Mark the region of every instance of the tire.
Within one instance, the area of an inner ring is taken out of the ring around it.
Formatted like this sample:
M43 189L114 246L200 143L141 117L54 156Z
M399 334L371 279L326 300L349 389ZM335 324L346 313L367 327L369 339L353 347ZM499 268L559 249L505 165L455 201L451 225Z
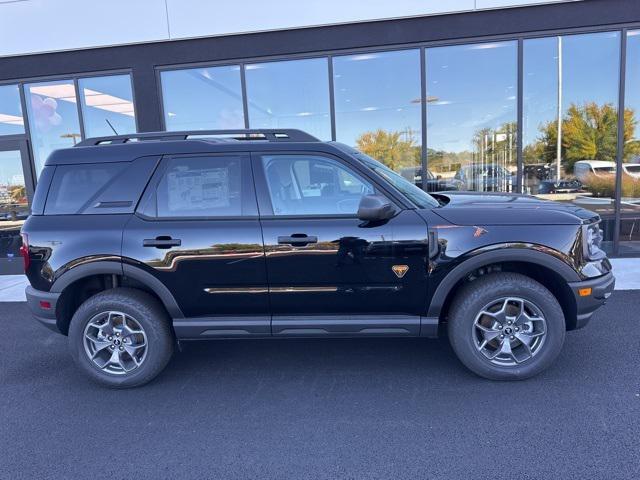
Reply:
M464 365L478 375L491 380L523 380L536 375L550 367L558 356L563 346L566 329L563 311L554 295L538 282L524 275L515 273L494 273L482 277L463 286L454 298L449 314L448 333L453 350ZM509 346L503 345L504 339L499 335L515 340L509 340ZM502 312L514 314L507 317ZM480 315L483 310L491 313ZM521 310L525 312L525 316L520 315ZM519 331L515 332L516 324Z
M171 358L175 343L168 315L163 306L152 296L144 291L127 288L116 288L96 294L82 303L72 318L69 329L69 343L71 354L78 367L94 381L109 388L127 388L141 386L151 381L163 370ZM112 361L114 353L118 357L118 361ZM101 369L101 364L107 361L106 365ZM95 361L90 357L95 355Z

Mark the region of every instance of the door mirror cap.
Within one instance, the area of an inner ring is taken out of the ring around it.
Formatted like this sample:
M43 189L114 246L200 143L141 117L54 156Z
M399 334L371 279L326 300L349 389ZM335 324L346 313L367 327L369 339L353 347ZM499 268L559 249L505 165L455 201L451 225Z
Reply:
M390 219L396 214L396 210L392 203L386 198L381 195L366 195L361 198L358 209L357 215L360 220L367 221L384 221Z

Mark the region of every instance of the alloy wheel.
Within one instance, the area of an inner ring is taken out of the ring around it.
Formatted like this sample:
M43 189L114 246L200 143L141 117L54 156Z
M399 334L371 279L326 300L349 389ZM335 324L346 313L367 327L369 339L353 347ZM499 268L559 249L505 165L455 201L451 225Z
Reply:
M519 297L504 297L492 301L479 311L473 325L473 339L477 350L485 356L492 364L500 366L514 366L528 361L539 353L545 341L547 332L547 324L541 309L530 301Z
M106 311L98 314L91 318L84 330L84 350L90 360L104 372L115 375L122 375L127 374L140 367L146 358L147 350L147 337L145 331L136 319L125 313L114 311Z

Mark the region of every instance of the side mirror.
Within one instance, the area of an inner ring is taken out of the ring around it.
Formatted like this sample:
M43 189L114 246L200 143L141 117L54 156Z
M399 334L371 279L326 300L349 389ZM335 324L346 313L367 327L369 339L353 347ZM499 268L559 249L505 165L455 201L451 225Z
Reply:
M367 195L362 197L359 204L357 215L360 220L367 221L385 221L395 216L396 210L389 200L382 196L373 194L371 195Z

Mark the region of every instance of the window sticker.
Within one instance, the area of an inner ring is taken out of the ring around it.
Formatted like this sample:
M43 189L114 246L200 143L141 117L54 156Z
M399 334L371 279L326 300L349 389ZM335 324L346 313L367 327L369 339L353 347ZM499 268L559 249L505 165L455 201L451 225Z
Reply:
M168 198L169 211L182 211L212 209L230 206L229 187L229 173L228 168L212 168L192 170L180 169L167 174Z

